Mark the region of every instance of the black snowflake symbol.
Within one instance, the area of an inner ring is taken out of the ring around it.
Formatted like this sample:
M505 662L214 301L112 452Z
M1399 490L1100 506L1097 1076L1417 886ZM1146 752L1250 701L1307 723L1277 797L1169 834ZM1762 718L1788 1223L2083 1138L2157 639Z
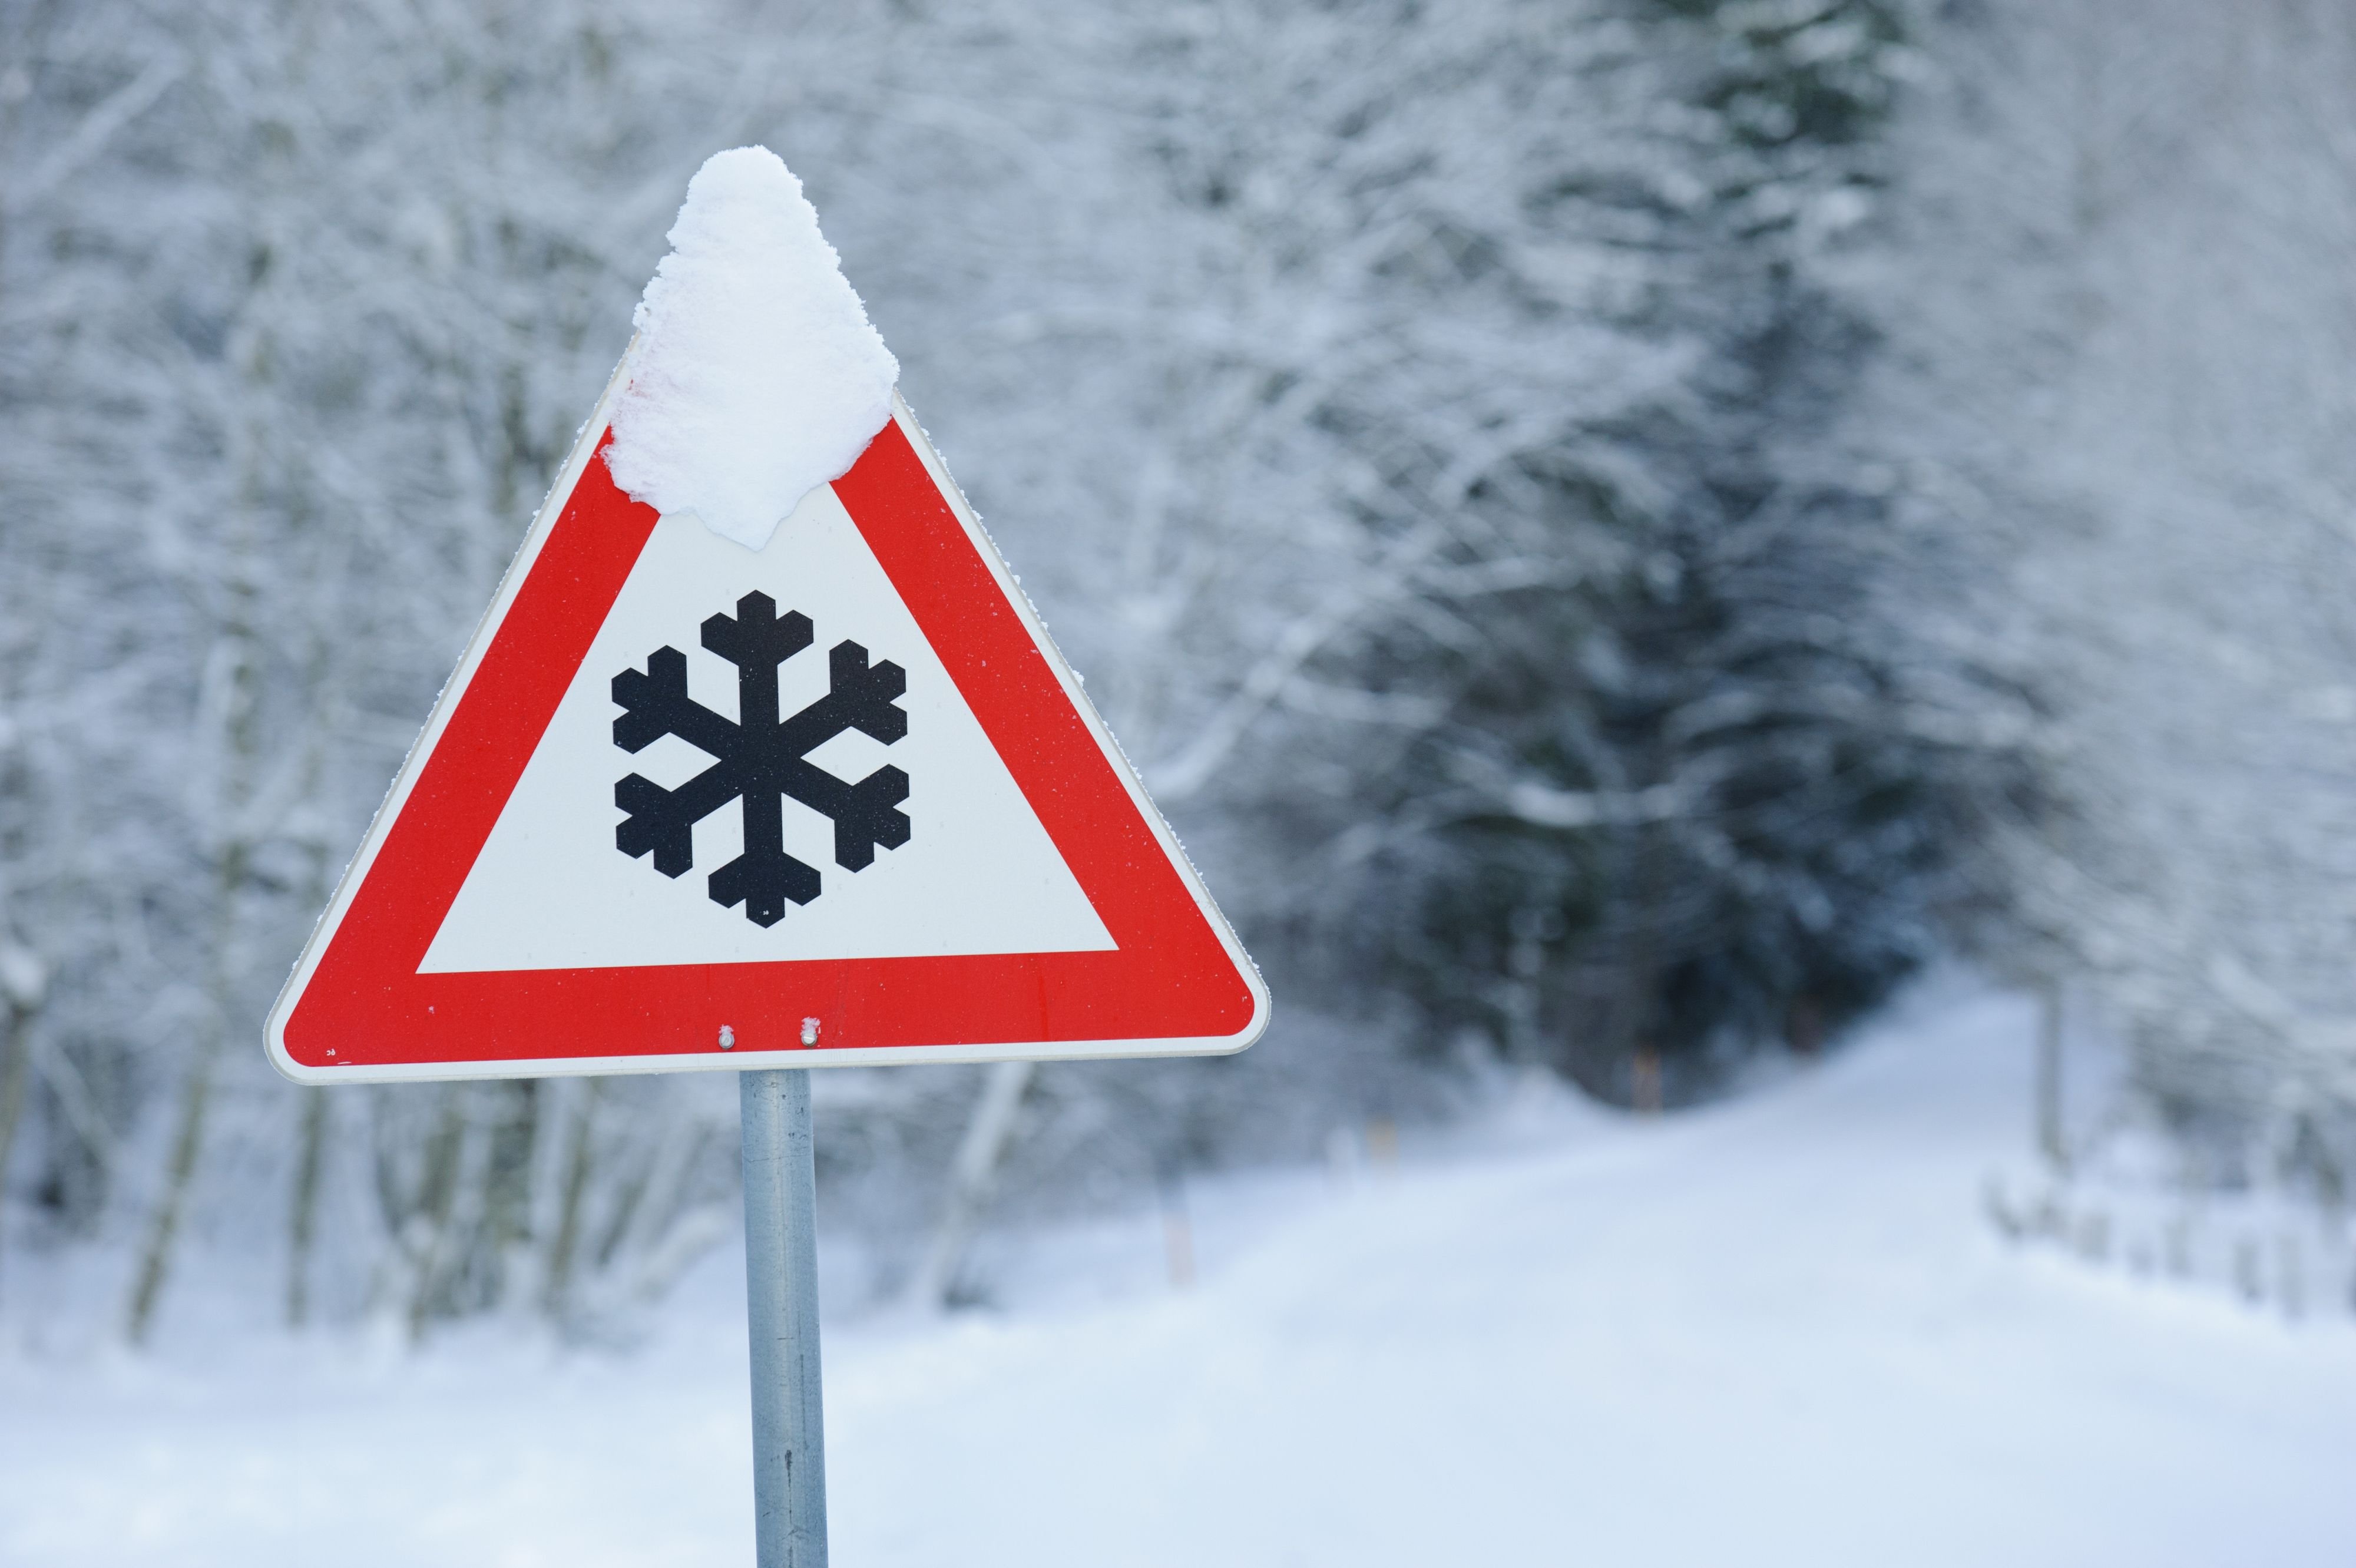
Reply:
M766 929L783 918L787 899L806 906L820 893L820 872L784 851L783 799L789 797L831 819L837 865L856 872L873 864L875 847L896 848L908 842L912 824L897 808L908 796L909 778L896 767L882 767L855 786L808 762L808 752L854 728L888 745L906 734L906 714L894 704L905 689L905 671L889 660L870 667L867 649L846 639L830 651L830 692L787 719L779 719L777 667L812 644L812 622L796 611L778 618L775 600L756 591L738 600L735 618L717 614L701 623L701 646L738 667L739 721L733 723L689 697L685 656L668 645L649 655L645 672L626 669L612 682L612 700L626 711L613 722L614 743L633 755L667 736L678 736L717 760L677 789L666 789L635 772L616 784L615 803L628 815L616 828L616 846L632 858L652 854L654 868L675 879L691 868L693 824L741 798L744 851L708 877L709 897L724 908L743 903L747 918Z

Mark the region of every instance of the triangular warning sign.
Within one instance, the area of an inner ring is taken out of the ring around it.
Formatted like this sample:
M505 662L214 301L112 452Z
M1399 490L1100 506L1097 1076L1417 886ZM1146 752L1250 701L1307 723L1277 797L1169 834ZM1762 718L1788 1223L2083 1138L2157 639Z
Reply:
M742 1067L1227 1052L1264 1029L1269 1003L1258 975L905 405L841 478L813 491L759 551L720 538L691 515L663 516L617 489L604 459L611 392L539 518L270 1017L269 1047L282 1071L307 1082Z

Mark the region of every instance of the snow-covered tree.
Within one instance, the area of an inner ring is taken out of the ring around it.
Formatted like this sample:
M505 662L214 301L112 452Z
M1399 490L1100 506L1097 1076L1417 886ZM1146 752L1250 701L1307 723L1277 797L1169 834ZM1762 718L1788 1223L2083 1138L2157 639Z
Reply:
M2356 16L2323 0L2236 5L1996 3L1950 9L1922 40L1933 71L1899 131L1906 194L1856 291L1890 337L1862 409L1867 439L1901 456L1901 510L1968 564L1975 607L1952 633L2037 696L2024 732L2048 789L2044 809L2012 816L2001 839L2010 918L1987 928L1991 950L2023 979L2089 989L2129 1039L2139 1090L2216 1174L2244 1175L2257 1155L2288 1162L2336 1191L2356 1159L2356 991L2350 983L2352 721L2349 576L2356 506L2356 305L2346 285L2356 221Z
M1288 1000L1283 1036L1236 1061L1046 1070L980 1101L1001 1189L1092 1196L1195 1159L1308 1146L1335 1122L1436 1090L1417 1053L1464 1025L1618 1096L1665 1052L1673 1092L1704 1084L1712 1054L1783 1036L1807 1046L1927 950L1934 915L1976 887L1960 855L2018 786L2021 699L1993 681L1944 563L1956 537L1856 399L1876 351L1858 236L1906 178L1884 134L1901 86L1922 70L1915 21L1884 0L1489 0L1312 4L659 5L0 5L0 1249L96 1238L121 1257L127 1326L152 1325L191 1237L281 1269L288 1316L372 1311L406 1323L504 1306L584 1318L656 1288L709 1236L728 1196L726 1084L693 1079L292 1092L254 1048L261 1015L612 363L688 174L717 146L765 140L799 170L904 371L903 385ZM847 1215L914 1220L952 1157L980 1074L830 1078L825 1167Z
M17 435L0 462L12 571L8 686L9 921L48 983L18 1053L37 1083L39 1204L55 1224L135 1236L125 1321L135 1337L150 1324L193 1208L245 1209L292 1171L290 1307L304 1310L324 1170L378 1198L368 1229L400 1263L377 1268L347 1223L332 1230L388 1311L495 1299L497 1283L454 1282L509 1260L533 1173L563 1169L551 1150L577 1133L532 1085L294 1100L254 1059L252 1027L603 376L679 179L631 122L706 63L570 12L192 6L168 11L8 7L11 115L0 303L9 320L0 386ZM606 91L617 54L640 60L630 92Z
M1191 296L1224 300L1243 328L1180 361L1228 392L1194 406L1233 411L1154 500L1203 514L1141 570L1144 602L1176 603L1201 569L1175 552L1219 538L1221 614L1161 618L1232 645L1236 615L1285 628L1227 683L1198 683L1197 715L1148 773L1165 800L1218 801L1215 830L1290 853L1255 858L1254 912L1339 989L1415 1002L1436 1023L1466 1019L1616 1095L1634 1058L1668 1052L1683 1066L1785 1035L1809 1045L1927 954L1981 802L2012 765L1985 730L1948 722L1937 688L1970 673L1912 632L1906 596L1934 580L1895 573L1887 468L1834 446L1831 431L1869 335L1817 275L1889 173L1875 137L1910 59L1892 8L1866 5L1562 8L1505 5L1429 13L1411 7L1304 8L1251 27L1195 26L1174 46L1185 124L1234 127L1223 136L1164 136L1180 192L1227 244Z

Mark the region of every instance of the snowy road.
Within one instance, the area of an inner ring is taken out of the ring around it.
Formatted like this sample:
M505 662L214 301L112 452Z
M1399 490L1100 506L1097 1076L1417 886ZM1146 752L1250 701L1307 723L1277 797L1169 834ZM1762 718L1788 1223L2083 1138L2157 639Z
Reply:
M1012 1257L1006 1310L925 1326L832 1326L827 1393L837 1563L879 1565L1687 1564L2331 1565L2356 1561L2356 1333L2345 1318L2291 1326L2228 1303L2000 1248L1976 1210L1981 1177L2018 1151L2027 1018L2008 1002L1966 1000L1916 1012L1817 1071L1727 1107L1653 1124L1558 1110L1344 1191L1308 1177L1236 1182L1200 1197L1205 1276L1193 1292L1092 1289L1079 1246ZM487 1336L411 1359L261 1340L197 1362L0 1363L0 1563L19 1568L90 1564L723 1564L750 1561L742 1337L724 1270L712 1271L643 1355L564 1358ZM1141 1218L1130 1268L1159 1244Z

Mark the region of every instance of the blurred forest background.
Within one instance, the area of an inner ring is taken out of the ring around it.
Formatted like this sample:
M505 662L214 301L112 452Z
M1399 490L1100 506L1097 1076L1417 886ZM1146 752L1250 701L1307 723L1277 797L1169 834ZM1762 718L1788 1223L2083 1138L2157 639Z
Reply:
M830 1221L874 1240L873 1294L957 1294L962 1240L986 1213L1119 1203L1206 1165L1313 1155L1334 1130L1448 1116L1500 1071L1552 1070L1607 1101L1656 1110L1735 1090L1761 1057L1818 1051L1922 965L1954 956L2106 1022L2132 1064L2114 1120L2163 1134L2190 1183L2282 1186L2337 1205L2356 1144L2356 11L2337 0L1326 0L1323 3L506 0L0 0L0 1315L102 1309L106 1333L145 1337L199 1256L292 1324L529 1313L584 1332L626 1323L734 1224L734 1086L701 1077L294 1090L263 1060L260 1021L622 347L690 173L718 147L766 142L800 174L930 429L1273 983L1280 1021L1259 1048L1219 1061L821 1074L821 1162Z

